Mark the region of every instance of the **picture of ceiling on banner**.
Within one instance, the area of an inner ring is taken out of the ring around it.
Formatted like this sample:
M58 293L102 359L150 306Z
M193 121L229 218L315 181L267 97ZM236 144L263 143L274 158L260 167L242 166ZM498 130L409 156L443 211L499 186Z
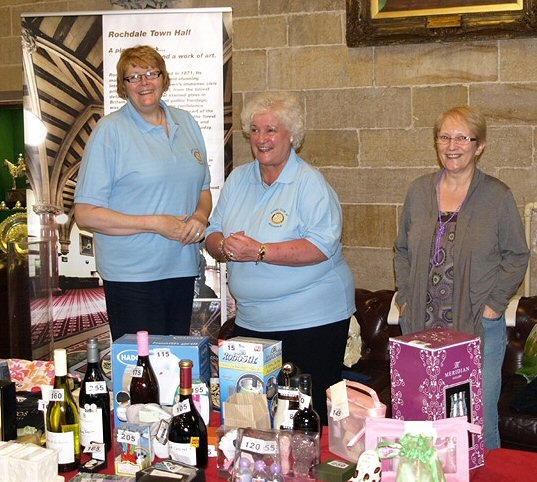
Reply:
M101 117L121 106L123 102L116 94L115 66L122 48L144 44L156 48L165 59L171 78L171 87L162 99L169 105L188 110L198 121L206 143L211 177L211 191L215 205L225 177L232 169L231 8L218 9L150 10L134 10L25 15L21 18L24 77L23 103L24 107L26 173L30 187L27 191L29 239L48 239L51 247L50 263L41 263L38 276L49 277L54 307L59 305L59 297L71 294L67 304L84 298L79 291L73 296L72 290L91 289L92 303L67 310L75 320L59 322L59 312L53 307L53 320L44 319L30 308L31 328L41 335L32 337L42 343L44 333L51 333L55 347L69 346L108 330L104 296L99 297L102 281L96 269L92 233L80 230L75 222L73 199L83 152L91 132ZM207 254L201 244L202 260L196 287L192 325L196 331L215 338L221 323L228 317L225 277L219 264ZM89 305L92 313L82 313ZM34 269L28 278L37 276Z

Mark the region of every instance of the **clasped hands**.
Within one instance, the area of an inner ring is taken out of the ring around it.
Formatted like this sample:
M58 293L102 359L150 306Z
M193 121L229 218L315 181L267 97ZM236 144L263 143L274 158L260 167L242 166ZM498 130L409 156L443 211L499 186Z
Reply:
M225 235L220 242L220 250L223 256L228 260L238 262L256 261L258 257L260 243L254 239L244 234L244 231L239 231L230 234L226 239Z
M198 243L205 237L205 232L207 225L207 221L201 219L201 216L193 215L189 217L185 215L180 216L162 215L162 219L159 224L160 228L160 234L169 239L178 241L185 245L189 244Z

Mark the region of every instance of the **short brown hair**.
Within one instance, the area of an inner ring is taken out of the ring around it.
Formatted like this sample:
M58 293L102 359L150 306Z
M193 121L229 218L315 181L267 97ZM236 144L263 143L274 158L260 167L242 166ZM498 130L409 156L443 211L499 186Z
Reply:
M122 51L121 55L116 67L117 77L117 93L120 98L127 99L127 93L124 82L125 77L128 66L135 66L145 68L154 68L160 70L163 77L163 87L165 92L169 88L170 82L170 78L166 68L165 61L158 51L147 45L140 45L134 47L128 48Z

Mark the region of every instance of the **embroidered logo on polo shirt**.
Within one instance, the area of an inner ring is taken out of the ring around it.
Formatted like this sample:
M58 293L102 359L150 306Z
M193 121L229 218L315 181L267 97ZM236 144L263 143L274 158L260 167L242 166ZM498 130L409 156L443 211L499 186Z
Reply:
M204 162L201 152L199 149L196 148L192 150L192 153L193 155L200 164L203 164Z
M270 224L275 227L280 227L285 221L287 217L287 215L285 211L281 210L275 210L271 213Z

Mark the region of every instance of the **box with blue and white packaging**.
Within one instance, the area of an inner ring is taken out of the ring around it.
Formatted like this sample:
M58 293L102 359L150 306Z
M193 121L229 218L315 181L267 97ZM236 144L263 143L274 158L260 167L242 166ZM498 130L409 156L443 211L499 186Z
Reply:
M172 406L174 402L174 396L180 380L178 363L182 359L190 359L193 363L192 374L193 382L199 381L210 387L210 348L209 337L201 336L149 335L149 355L151 364L159 382L160 405ZM112 343L112 372L114 403L114 415L116 424L126 420L126 410L130 403L129 388L133 370L136 365L138 356L136 334L125 334Z
M267 398L269 413L272 421L276 404L274 402L277 396L277 377L282 365L282 341L245 337L235 337L227 340L219 340L219 372L220 394L220 406L223 407L225 402L236 393L245 392L265 394ZM222 424L225 424L225 414L223 409L221 413Z

